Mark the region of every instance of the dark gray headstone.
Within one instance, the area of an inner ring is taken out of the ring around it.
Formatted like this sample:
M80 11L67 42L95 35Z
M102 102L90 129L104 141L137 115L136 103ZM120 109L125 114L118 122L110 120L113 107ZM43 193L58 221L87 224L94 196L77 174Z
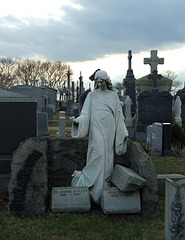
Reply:
M10 155L16 150L20 143L20 142L24 141L28 138L32 137L37 136L37 103L35 99L22 95L1 89L0 90L0 113L1 111L0 120L0 155Z
M171 144L171 124L169 123L163 123L163 148L162 146L163 151L163 155L172 155Z
M137 113L136 132L142 132L146 133L147 129L147 126L150 125L155 122L162 123L172 123L172 102L173 96L172 98L171 94L166 91L161 92L155 91L152 92L144 91L137 98L138 104ZM146 136L145 134L145 138L146 140Z
M47 136L49 135L48 124L48 114L45 112L38 112L38 136Z

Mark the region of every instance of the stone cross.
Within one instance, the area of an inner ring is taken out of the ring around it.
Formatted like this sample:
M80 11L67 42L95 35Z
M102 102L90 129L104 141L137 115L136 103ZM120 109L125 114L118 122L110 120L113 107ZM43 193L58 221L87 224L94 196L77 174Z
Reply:
M33 83L34 87L38 81L37 79L36 81L36 75L35 77L34 75L33 80L29 80Z
M148 75L148 79L151 79L153 82L153 86L152 90L158 90L157 86L157 82L158 78L159 80L163 77L162 76L161 74L157 74L157 70L155 70L152 72L153 73Z
M164 58L158 58L157 55L157 50L151 50L151 57L149 58L144 58L144 64L149 64L151 68L151 72L152 74L155 69L157 72L157 65L160 64L164 64Z
M45 86L47 82L44 77L41 77L41 87L44 87Z

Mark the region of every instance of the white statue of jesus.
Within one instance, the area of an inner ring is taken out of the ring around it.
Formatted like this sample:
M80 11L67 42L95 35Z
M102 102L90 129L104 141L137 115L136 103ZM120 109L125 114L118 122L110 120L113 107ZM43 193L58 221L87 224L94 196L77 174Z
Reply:
M88 147L86 165L81 171L76 171L73 173L72 186L86 186L89 188L91 196L95 203L99 203L104 185L109 179L113 169L114 159L114 150L119 155L123 154L126 150L128 133L124 122L124 118L119 98L113 90L110 79L105 71L100 70L96 72L94 79L95 81L95 89L87 95L80 116L72 121L72 138L82 138L88 135Z

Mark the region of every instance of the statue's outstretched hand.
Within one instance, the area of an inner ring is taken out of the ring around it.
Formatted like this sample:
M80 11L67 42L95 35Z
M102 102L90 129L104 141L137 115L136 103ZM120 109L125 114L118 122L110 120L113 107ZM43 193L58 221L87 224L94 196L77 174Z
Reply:
M79 124L79 119L74 117L73 115L72 117L68 118L73 122L71 123L78 124Z

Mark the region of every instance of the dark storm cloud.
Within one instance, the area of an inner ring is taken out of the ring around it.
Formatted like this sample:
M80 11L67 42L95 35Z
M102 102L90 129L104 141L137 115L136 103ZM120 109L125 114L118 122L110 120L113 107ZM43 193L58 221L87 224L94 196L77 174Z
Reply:
M81 61L90 60L102 57L106 54L124 53L131 49L135 52L146 51L153 49L166 49L170 44L181 43L185 43L185 38L184 25L185 19L184 14L185 4L185 0L157 0L153 1L143 0L131 0L127 1L119 0L114 1L110 0L96 0L90 1L85 0L71 1L79 4L84 7L81 10L66 6L61 9L66 13L61 17L61 21L50 19L42 23L41 19L36 19L29 17L26 22L18 19L12 16L8 16L0 19L0 40L1 56L22 57L28 57L36 55L43 56L49 60L72 61ZM6 24L13 25L10 29Z

